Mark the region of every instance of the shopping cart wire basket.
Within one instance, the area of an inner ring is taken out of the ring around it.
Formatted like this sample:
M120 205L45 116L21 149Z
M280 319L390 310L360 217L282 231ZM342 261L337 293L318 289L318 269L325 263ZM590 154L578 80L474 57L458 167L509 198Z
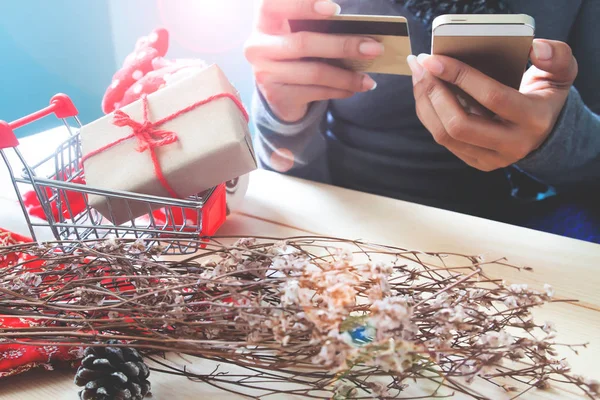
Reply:
M36 227L48 228L56 240L64 242L106 238L143 238L150 246L154 239L160 239L166 254L189 254L197 251L203 237L213 235L224 221L227 213L225 183L197 195L182 199L153 196L129 192L104 190L86 185L83 166L81 162L82 154L79 131L82 125L78 117L78 111L70 98L63 94L56 94L45 108L10 123L0 120L0 155L7 167L11 181L33 240L37 242ZM19 150L19 144L15 130L40 119L52 116L61 119L68 133L67 138L52 152L40 160L28 160ZM110 213L101 214L88 204L88 195L98 195L106 197ZM126 207L131 219L123 224L115 225L111 203ZM135 202L144 204L148 211L143 217L133 218L130 206ZM9 162L8 151L13 151L16 155L17 164ZM32 219L32 213L39 217Z

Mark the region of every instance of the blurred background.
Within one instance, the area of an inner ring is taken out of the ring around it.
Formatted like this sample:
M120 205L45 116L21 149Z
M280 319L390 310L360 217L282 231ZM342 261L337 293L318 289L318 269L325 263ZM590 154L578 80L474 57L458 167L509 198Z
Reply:
M196 58L219 65L240 93L245 104L249 109L254 85L250 68L243 55L243 46L252 29L256 0L0 0L0 120L12 121L46 106L53 95L62 92L70 96L78 107L82 123L86 124L102 116L101 101L114 73L120 68L126 56L134 49L137 39L160 27L168 28L171 38L167 59ZM514 215L514 224L600 243L597 200L587 200L551 198L541 204L533 203L519 215ZM39 122L15 131L21 137L52 128L61 123L53 117L48 117Z
M243 55L243 46L252 28L255 0L0 0L0 120L11 121L44 107L55 93L65 93L71 97L79 110L82 123L86 124L102 116L101 101L113 75L133 48L138 38L147 35L155 28L163 27L169 30L171 35L168 58L197 58L219 65L242 96L244 102L249 108L253 89L251 70ZM61 122L50 116L39 122L15 131L21 137L56 126Z

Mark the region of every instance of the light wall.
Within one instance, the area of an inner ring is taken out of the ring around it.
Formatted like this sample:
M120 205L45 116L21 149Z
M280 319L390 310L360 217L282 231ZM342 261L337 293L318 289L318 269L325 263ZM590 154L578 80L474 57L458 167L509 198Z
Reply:
M111 71L115 68L114 49L112 40L108 4L104 1L58 0L0 0L0 119L9 122L46 106L53 95L60 92L68 94L74 101L80 112L82 120L89 121L101 115L98 107L106 82L110 82ZM16 133L22 136L57 125L56 119L48 118L36 124L19 129Z
M100 105L103 94L113 75L129 52L133 50L136 40L158 27L167 28L171 34L171 42L167 58L199 58L219 65L240 92L245 103L249 107L253 88L251 70L243 56L243 44L251 31L255 0L51 0L0 0L0 119L10 121L46 106L52 95L61 92L68 94L79 109L82 122L87 123L102 116ZM48 118L41 122L16 131L20 137L57 125L56 119Z

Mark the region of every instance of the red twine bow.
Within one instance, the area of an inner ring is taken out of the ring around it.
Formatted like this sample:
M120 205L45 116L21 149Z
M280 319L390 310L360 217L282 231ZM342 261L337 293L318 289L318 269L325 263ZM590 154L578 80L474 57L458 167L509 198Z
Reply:
M149 121L149 109L147 96L143 95L141 99L143 103L144 111L144 118L142 122L135 121L127 114L121 110L114 111L114 115L113 124L120 127L129 127L133 130L131 134L116 141L102 147L82 157L82 162L115 146L129 139L136 138L139 143L135 151L142 152L148 150L150 153L156 177L168 193L175 198L181 197L172 189L163 173L156 153L156 149L173 143L179 139L175 132L157 129L162 125L178 117L199 107L221 98L227 98L231 99L242 113L246 121L249 122L249 116L240 100L234 95L230 93L221 93L195 103L156 122Z
M156 129L154 124L148 121L148 106L146 96L143 97L144 107L144 122L140 123L134 120L127 114L120 110L115 111L114 115L113 124L120 127L130 127L133 131L132 135L138 139L138 146L136 150L139 152L143 152L148 149L159 147L173 143L178 139L177 134L174 132Z

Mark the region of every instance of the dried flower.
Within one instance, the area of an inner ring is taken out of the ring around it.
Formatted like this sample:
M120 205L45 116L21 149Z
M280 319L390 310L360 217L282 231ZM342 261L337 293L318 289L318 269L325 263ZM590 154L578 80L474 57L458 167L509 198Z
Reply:
M518 302L516 297L512 296L508 296L504 301L505 306L510 309L517 308L518 306Z
M380 382L369 382L368 386L376 396L386 398L391 396L390 392L387 386Z
M479 341L479 345L494 349L499 348L507 348L511 346L515 341L514 337L502 329L500 332L492 331L486 333L480 337Z
M550 321L546 321L543 327L542 328L543 331L549 334L553 332L556 332L556 330L554 322Z
M357 392L356 387L350 384L343 381L338 381L334 387L334 392L332 400L343 400L356 397Z
M109 239L70 244L68 253L60 243L19 245L18 251L42 266L35 272L19 262L8 264L0 273L0 315L27 315L18 330L4 327L0 332L0 344L25 340L52 348L62 345L72 346L72 350L101 345L111 338L125 336L139 351L170 351L222 361L219 372L198 376L185 369L180 374L245 394L249 385L263 397L277 393L277 383L294 383L294 395L334 398L396 397L409 386L429 378L459 394L470 395L468 385L483 377L509 392L522 393L532 387L547 388L556 381L571 382L589 396L598 394L598 381L571 375L568 361L558 357L556 328L552 322L535 322L532 310L553 299L555 290L547 284L539 293L525 285L500 283L485 276L482 260L472 256L428 253L333 238L304 237L279 239L257 238L228 238L228 246L214 240L203 241L197 254L182 261L163 261L161 252L172 240ZM15 249L0 248L0 260L6 260ZM257 383L267 379L276 383L263 390ZM239 369L233 374L221 371L233 363ZM42 339L39 334L42 323L46 330ZM505 262L496 266L510 268Z
M600 394L600 382L596 380L593 380L588 378L584 378L584 383L588 388L591 393L596 394Z
M394 332L406 327L412 325L411 319L412 315L412 310L408 307L406 299L398 297L390 297L377 301L371 306L371 315L369 319L369 324L377 328L377 336L378 340L383 340L391 335L397 334L402 332Z
M387 372L396 373L402 373L412 368L418 358L416 356L414 352L416 348L413 343L402 341L397 341L393 339L389 339L387 342L387 346L381 351L374 351L375 357L373 361L368 362L369 364L373 364Z
M299 296L299 280L288 280L286 283L282 284L282 293L281 302L283 306L299 305L300 301Z
M511 285L510 286L510 290L515 293L517 294L526 293L528 290L528 285L526 284L513 284Z

